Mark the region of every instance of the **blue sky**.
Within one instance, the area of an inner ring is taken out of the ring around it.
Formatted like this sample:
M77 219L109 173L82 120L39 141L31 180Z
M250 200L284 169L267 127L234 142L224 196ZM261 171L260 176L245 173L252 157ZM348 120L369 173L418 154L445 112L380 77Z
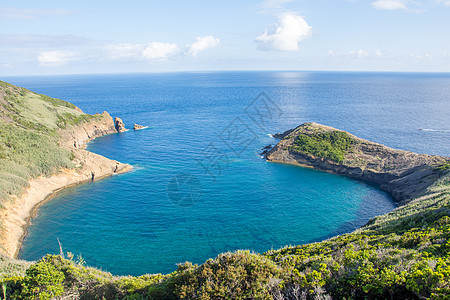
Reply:
M168 0L102 1L91 0L65 1L1 1L0 2L0 76L91 73L160 72L216 70L300 70L427 71L450 72L450 0L326 0L204 1L199 0L183 1Z

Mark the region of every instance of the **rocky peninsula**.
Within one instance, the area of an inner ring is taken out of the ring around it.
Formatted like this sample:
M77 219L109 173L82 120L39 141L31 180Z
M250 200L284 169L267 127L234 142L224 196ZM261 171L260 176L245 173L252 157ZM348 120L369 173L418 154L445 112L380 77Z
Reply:
M120 127L106 111L101 114L91 115L84 114L78 107L64 101L37 94L27 90L0 81L0 120L3 130L0 145L1 160L4 166L8 164L11 166L0 169L0 182L5 182L8 178L13 178L22 184L11 188L5 187L6 192L1 200L0 217L1 226L0 233L0 252L9 257L17 257L22 241L26 234L26 228L40 205L52 198L57 192L65 188L82 183L100 179L113 174L126 172L132 169L132 165L124 164L85 150L86 143L95 138L120 131L124 131L124 126L120 119ZM24 157L31 159L39 159L40 163L55 167L35 171L28 167L23 157L18 156L17 152L25 152ZM31 145L21 145L21 139L32 139L36 139L36 149L30 149ZM54 155L69 156L64 163L53 161L60 159ZM49 141L41 146L39 140Z
M222 253L200 265L185 262L170 274L143 275L138 277L113 275L85 265L85 261L80 257L75 259L73 254L48 255L36 262L21 261L11 258L17 254L27 221L39 205L63 188L128 170L132 167L86 151L83 146L92 138L119 131L126 131L125 126L120 119L113 120L107 112L89 116L70 103L31 92L0 81L0 222L0 281L5 299L263 299L449 299L450 288L450 158L397 150L358 138L350 133L315 123L306 123L275 137L281 140L274 148L264 147L264 154L269 161L300 165L376 183L400 202L398 207L390 213L374 218L360 229L316 243L286 247L261 254L245 251Z
M311 167L323 171L346 176L377 184L384 190L391 194L395 201L405 203L419 196L442 175L441 169L449 165L450 158L435 155L417 154L412 152L394 149L359 138L349 133L327 126L314 123L305 123L295 128L273 136L281 140L265 155L268 161L287 163Z

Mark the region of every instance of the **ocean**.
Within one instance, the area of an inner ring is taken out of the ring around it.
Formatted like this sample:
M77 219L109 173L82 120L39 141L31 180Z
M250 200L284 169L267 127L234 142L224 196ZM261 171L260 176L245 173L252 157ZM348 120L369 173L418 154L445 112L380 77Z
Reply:
M312 121L342 129L364 138L396 148L422 153L450 156L450 74L424 73L302 72L250 72L198 72L147 74L87 75L12 77L1 79L37 92L70 101L88 113L107 111L114 117L120 117L129 129L136 123L149 127L143 130L114 134L99 138L88 144L88 150L135 166L132 172L67 189L40 208L37 217L33 220L19 255L21 259L36 260L48 253L59 253L58 238L64 250L83 257L87 264L118 275L173 272L179 262L201 263L223 252L245 249L257 252L322 240L360 227L373 217L393 210L395 205L389 195L370 184L301 167L267 162L260 157L261 148L278 142L272 135Z

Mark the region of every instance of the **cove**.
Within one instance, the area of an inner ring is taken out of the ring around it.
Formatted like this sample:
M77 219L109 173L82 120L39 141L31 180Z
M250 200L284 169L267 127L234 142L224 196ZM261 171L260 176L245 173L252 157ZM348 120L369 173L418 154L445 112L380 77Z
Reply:
M150 127L144 130L114 134L97 139L88 144L88 150L135 166L132 172L65 190L41 207L31 225L19 256L24 259L35 260L47 253L59 253L58 237L64 250L83 256L87 263L119 275L152 273L173 271L178 263L186 261L200 263L222 252L245 249L261 252L276 248L319 240L358 228L372 217L392 210L394 205L389 196L375 187L350 179L305 168L266 162L259 156L260 148L278 142L268 135L289 129L307 121L314 121L346 130L354 134L392 147L423 153L448 155L448 134L445 130L450 127L447 112L449 87L447 75L283 72L219 72L214 73L139 74L123 75L90 75L25 78L9 81L44 94L68 100L90 114L107 110L114 116L121 117L129 128L135 123ZM181 173L195 176L200 184L200 197L190 206L178 206L167 196L171 180ZM245 114L245 109L261 92L265 92L282 112L281 116L271 120L262 129ZM236 118L246 125L246 131L253 137L250 142L230 148L224 141L222 134ZM225 163L212 177L203 167L211 156ZM419 127L441 131L419 131ZM405 110L405 100L411 105Z
M64 249L82 257L90 264L117 274L167 273L175 269L177 263L188 261L200 263L223 252L244 249L262 252L284 246L316 241L352 230L366 223L369 218L392 210L394 206L388 195L367 184L339 176L294 166L267 162L251 151L242 157L230 160L230 167L214 180L204 174L196 164L163 162L149 158L146 162L139 159L144 154L136 150L132 161L136 166L135 171L62 191L57 197L40 208L37 218L33 221L21 252L21 258L37 259L46 253L58 253L57 237L61 242ZM180 167L187 173L193 174L201 182L201 195L192 206L181 206L174 204L168 196L167 191L170 180L179 173ZM138 132L130 132L98 138L89 144L89 150L105 155L113 148L115 152L130 146L132 138L142 140L145 136L151 139L155 132L149 130Z

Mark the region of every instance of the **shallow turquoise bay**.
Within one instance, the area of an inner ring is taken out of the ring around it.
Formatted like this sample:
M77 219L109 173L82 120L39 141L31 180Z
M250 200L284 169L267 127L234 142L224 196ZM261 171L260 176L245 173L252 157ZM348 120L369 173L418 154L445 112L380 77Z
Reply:
M248 248L257 252L319 240L353 230L363 225L372 217L392 210L395 206L387 194L370 185L347 178L295 166L266 162L259 155L261 147L278 142L268 134L285 131L307 121L313 121L340 128L389 146L419 152L447 155L450 123L448 119L450 75L404 74L269 72L220 72L216 73L195 73L75 76L14 78L8 81L48 95L70 101L89 113L107 110L114 116L120 116L129 127L134 123L149 126L148 129L115 134L96 139L88 145L88 150L131 164L136 168L131 172L65 190L41 208L29 231L20 254L22 259L37 259L46 253L59 253L58 237L66 251L82 255L87 263L119 275L152 273L173 271L178 263L186 261L200 263L222 252ZM262 91L270 98L266 101L275 117L266 114L262 127L252 109L252 103ZM245 138L236 138L237 131Z

